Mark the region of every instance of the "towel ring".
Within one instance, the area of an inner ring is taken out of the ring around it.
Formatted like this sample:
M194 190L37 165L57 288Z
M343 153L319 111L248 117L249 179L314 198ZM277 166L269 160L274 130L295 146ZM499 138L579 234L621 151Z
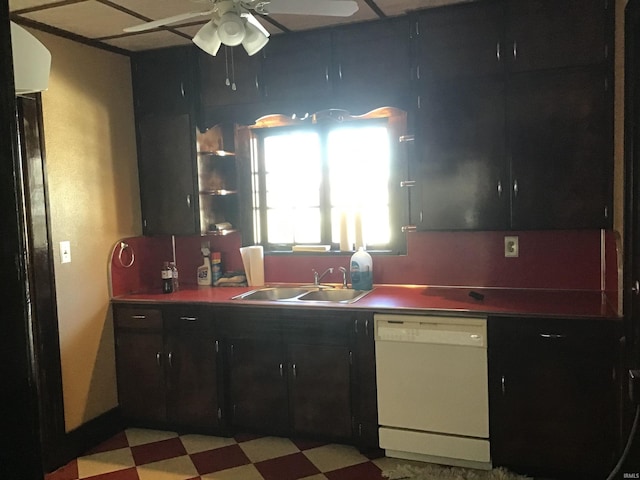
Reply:
M135 253L132 247L128 244L124 242L120 242L120 250L118 256L118 260L121 266L125 268L129 268L134 264L135 258ZM122 258L123 254L123 253L126 249L130 249L131 251L131 257L130 261L126 264L124 263Z

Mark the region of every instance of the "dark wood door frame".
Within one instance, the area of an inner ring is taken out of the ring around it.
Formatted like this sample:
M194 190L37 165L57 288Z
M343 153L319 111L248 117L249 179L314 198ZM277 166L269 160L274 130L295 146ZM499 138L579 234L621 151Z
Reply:
M0 417L0 463L3 477L30 480L39 480L43 478L42 459L39 438L39 420L34 353L31 340L32 324L26 263L24 253L29 249L23 222L22 190L19 182L20 156L17 140L16 107L14 87L8 0L0 0L0 86L0 151L0 202L2 206L0 234L0 271L3 279L0 291L0 303L2 307L2 334L0 338L0 395L3 413Z

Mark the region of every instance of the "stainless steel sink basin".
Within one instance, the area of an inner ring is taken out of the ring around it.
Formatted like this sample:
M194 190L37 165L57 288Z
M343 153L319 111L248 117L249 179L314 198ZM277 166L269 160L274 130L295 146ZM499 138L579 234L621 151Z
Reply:
M268 301L289 300L309 292L313 291L312 289L303 287L268 287L255 290L233 297L233 299L254 300L264 300Z
M304 301L324 302L343 303L352 303L367 295L370 291L366 290L338 289L333 290L324 290L312 291L298 297L299 300Z
M369 293L369 291L346 289L337 289L324 286L304 286L302 287L266 287L250 291L233 297L234 300L270 301L281 302L315 302L338 303L353 303Z

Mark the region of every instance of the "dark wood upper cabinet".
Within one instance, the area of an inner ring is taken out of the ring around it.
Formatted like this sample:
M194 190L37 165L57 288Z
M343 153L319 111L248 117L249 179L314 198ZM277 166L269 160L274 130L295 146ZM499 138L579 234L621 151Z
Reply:
M194 47L175 47L136 53L132 59L132 74L136 111L137 115L149 113L164 112L184 113L192 111L196 96L194 77Z
M171 234L192 234L199 233L199 211L197 189L197 178L194 173L196 153L195 127L190 114L168 114L161 113L148 115L138 120L138 160L143 229L144 235Z
M410 24L406 16L389 20L347 26L334 29L332 33L333 51L331 78L334 89L334 98L331 107L345 109L354 114L363 114L375 108L386 106L405 107L410 97L411 80L410 37Z
M242 47L230 47L222 46L218 53L215 57L199 50L197 54L199 78L200 100L200 108L209 109L213 107L260 102L261 98L260 81L261 53L249 56Z
M613 173L612 93L608 89L607 77L603 70L582 69L571 72L548 71L515 75L510 80L507 107L512 180L510 187L512 209L511 226L516 229L606 228L610 226L612 202L611 181Z
M263 51L263 76L262 87L264 95L264 101L274 108L271 113L296 114L313 113L319 109L327 108L332 89L330 76L331 62L331 32L327 30L313 31L293 34L273 35Z
M493 229L507 229L509 200L508 184L509 180L505 157L504 83L501 78L487 77L461 81L442 81L431 85L421 97L416 135L416 157L412 165L412 175L419 179L416 185L411 188L412 222L421 230L446 229L454 230Z
M423 82L445 78L468 77L476 77L493 74L498 74L503 71L504 57L501 48L504 15L502 2L478 2L449 7L426 10L418 16L415 29L416 47L416 77Z
M504 46L503 50L508 59L508 63L510 71L525 71L597 64L606 60L609 54L613 55L613 44L609 40L613 27L613 16L607 9L613 9L613 2L608 0L510 0L505 2L507 19Z

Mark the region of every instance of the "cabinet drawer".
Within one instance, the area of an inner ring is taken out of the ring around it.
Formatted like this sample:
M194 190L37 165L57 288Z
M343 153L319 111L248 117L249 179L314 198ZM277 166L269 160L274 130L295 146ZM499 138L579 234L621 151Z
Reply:
M162 329L162 315L161 310L149 308L133 308L125 307L116 309L114 316L114 324L116 328L143 329L147 329L151 330Z

